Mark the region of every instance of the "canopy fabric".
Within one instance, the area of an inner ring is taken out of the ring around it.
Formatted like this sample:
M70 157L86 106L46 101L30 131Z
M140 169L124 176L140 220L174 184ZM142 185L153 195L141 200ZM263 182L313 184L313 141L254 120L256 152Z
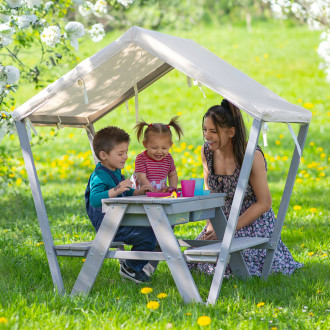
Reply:
M20 120L27 117L36 125L53 125L60 124L70 126L83 126L96 121L129 99L134 96L134 86L136 83L139 92L169 72L174 68L199 82L227 99L254 118L269 122L300 123L309 123L312 116L311 112L287 101L251 78L195 42L189 39L185 39L137 27L132 27L121 37L92 56L83 61L72 70L40 92L15 110L12 115L15 120Z

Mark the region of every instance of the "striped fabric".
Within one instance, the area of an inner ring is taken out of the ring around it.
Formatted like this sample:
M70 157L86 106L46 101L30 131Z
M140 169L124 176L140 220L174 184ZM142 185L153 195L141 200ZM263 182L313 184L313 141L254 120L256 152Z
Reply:
M166 180L169 173L176 169L173 158L172 158L171 154L167 154L162 160L158 161L150 158L147 154L146 150L138 155L137 156L135 162L135 172L139 172L146 173L146 177L150 182L156 180Z

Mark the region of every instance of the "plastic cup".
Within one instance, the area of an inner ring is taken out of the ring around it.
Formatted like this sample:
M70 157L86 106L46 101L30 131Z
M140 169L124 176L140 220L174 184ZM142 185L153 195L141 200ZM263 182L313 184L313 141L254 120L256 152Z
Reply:
M181 180L182 196L185 197L192 197L194 196L195 182L196 184L195 180Z
M190 178L190 180L194 180L195 182L195 186L194 195L196 196L201 195L203 194L204 178Z

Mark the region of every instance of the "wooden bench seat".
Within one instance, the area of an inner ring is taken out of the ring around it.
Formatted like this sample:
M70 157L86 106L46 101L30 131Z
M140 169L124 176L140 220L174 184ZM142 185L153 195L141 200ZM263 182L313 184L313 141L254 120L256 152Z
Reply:
M222 242L217 242L219 243L210 244L198 247L185 250L184 253L188 262L216 262L219 255L222 244ZM248 237L240 237L233 239L229 253L237 252L249 248L272 248L267 244L270 240L270 238Z

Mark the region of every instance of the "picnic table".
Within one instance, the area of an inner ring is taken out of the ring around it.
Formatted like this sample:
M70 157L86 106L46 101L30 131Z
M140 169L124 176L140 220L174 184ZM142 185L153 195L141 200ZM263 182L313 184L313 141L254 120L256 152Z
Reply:
M175 237L172 226L210 219L220 241L227 225L226 220L221 208L224 204L225 194L219 193L212 193L203 196L172 198L152 198L145 196L138 196L102 199L102 209L105 214L102 224L88 252L85 262L74 286L71 294L88 293L91 289L94 283L105 258L146 260L153 261L166 261L180 294L185 302L202 302L201 298L187 264L187 260L194 261L217 261L214 257L209 260L198 248L221 243L213 241L182 240ZM139 251L109 250L119 226L152 226L161 251ZM235 274L242 276L248 276L248 272L239 251L233 252L234 256L230 261L231 268ZM185 254L180 247L191 247L190 253L197 248L193 254ZM219 291L221 283L214 288Z

